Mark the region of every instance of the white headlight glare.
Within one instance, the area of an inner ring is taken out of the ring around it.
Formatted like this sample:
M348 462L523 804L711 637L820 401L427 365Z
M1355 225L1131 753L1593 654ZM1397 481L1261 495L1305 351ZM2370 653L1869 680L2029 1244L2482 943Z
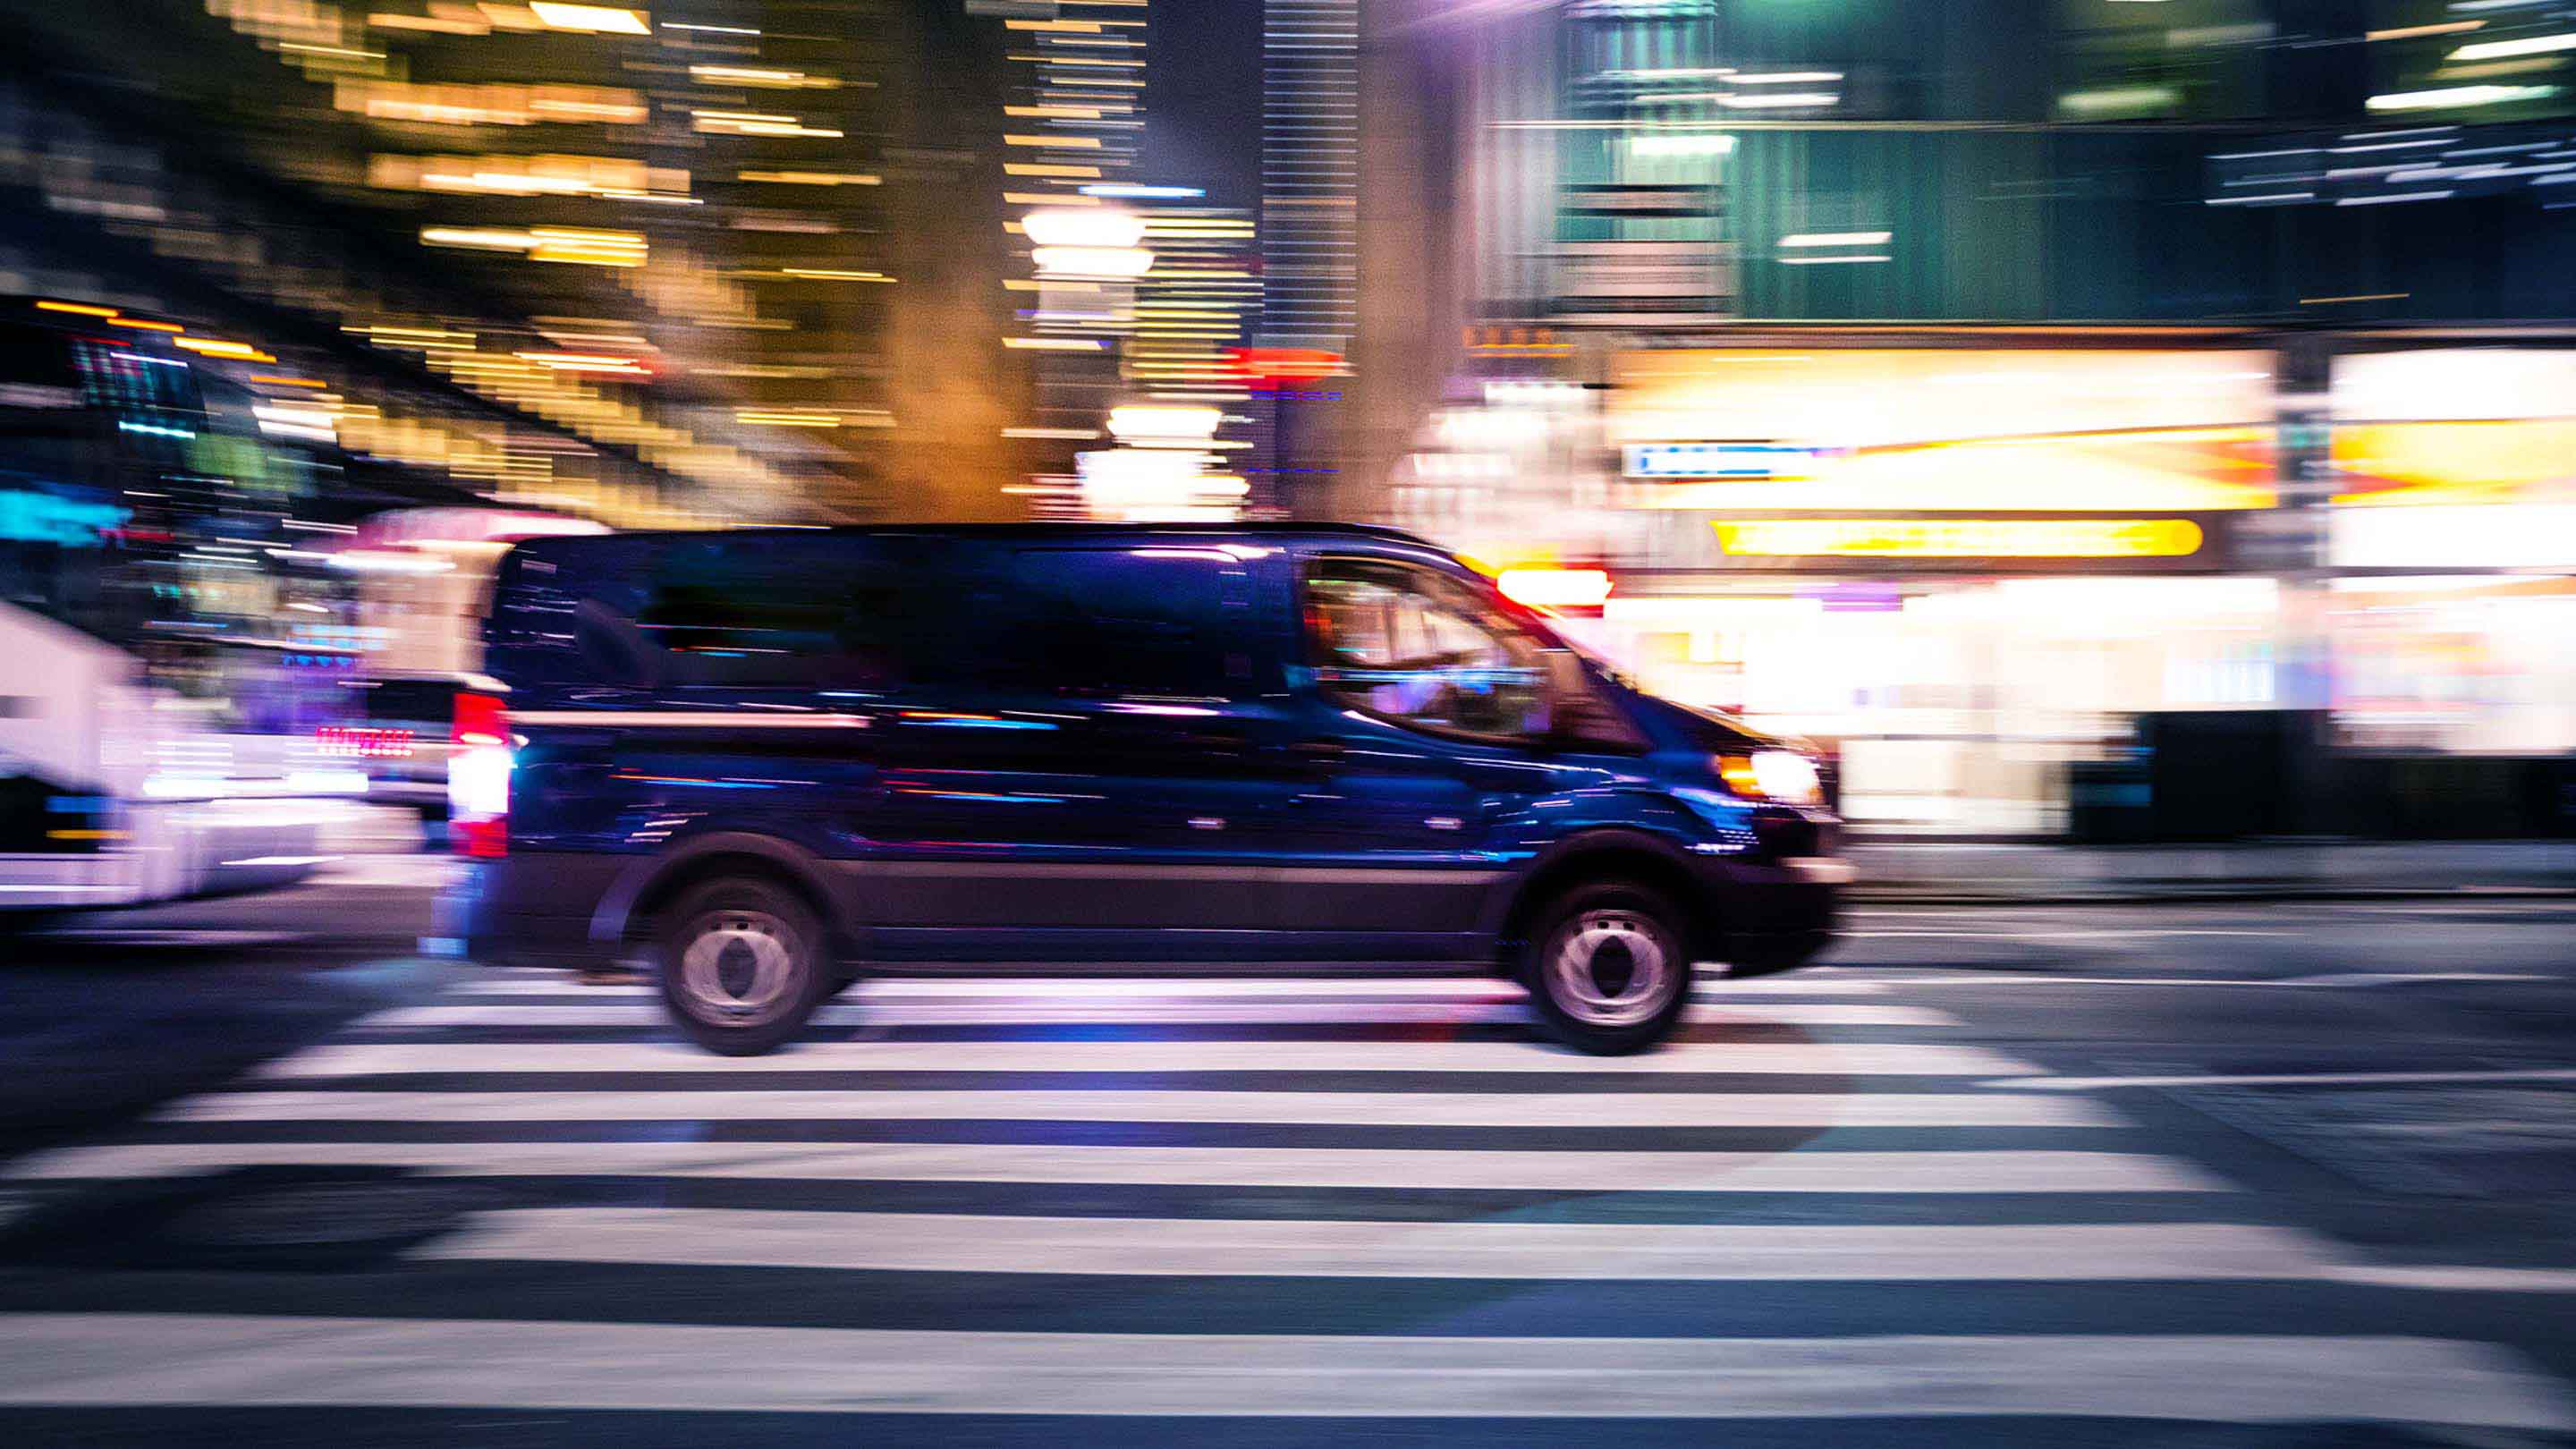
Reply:
M1807 805L1818 804L1822 801L1821 779L1813 762L1802 754L1785 750L1763 750L1751 755L1752 774L1762 796L1783 803Z

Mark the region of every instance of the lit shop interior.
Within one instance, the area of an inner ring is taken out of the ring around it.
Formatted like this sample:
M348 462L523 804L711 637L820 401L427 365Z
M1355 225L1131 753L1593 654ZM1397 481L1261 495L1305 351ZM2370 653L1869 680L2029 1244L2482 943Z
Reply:
M2338 339L2326 396L2285 397L2273 347L2209 336L2178 346L1792 347L1627 352L1611 364L1610 387L1587 390L1607 459L1581 488L1602 506L1566 511L1550 532L1540 562L1570 565L1595 549L1614 587L1575 627L1657 691L1819 740L1840 752L1845 814L1876 830L2043 836L2066 831L2079 763L2134 754L2144 717L2187 711L2316 710L2343 750L2540 756L2576 749L2576 353L2535 347ZM1587 428L1560 413L1546 428L1476 425L1480 435L1537 438Z

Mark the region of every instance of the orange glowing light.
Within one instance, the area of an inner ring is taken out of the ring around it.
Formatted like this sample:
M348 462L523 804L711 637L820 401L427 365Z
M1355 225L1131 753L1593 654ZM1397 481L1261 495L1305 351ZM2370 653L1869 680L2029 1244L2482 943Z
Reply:
M249 344L220 339L180 337L174 340L177 346L200 354L237 360L274 363L275 357Z

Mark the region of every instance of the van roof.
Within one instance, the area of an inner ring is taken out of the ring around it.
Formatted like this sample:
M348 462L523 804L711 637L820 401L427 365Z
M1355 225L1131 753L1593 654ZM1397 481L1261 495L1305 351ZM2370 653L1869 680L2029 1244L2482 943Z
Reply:
M1068 539L1152 536L1239 536L1328 538L1364 538L1438 549L1431 541L1401 529L1371 524L1279 521L1199 524L1185 523L1102 523L855 524L821 528L770 525L710 530L665 530L582 536L549 536L520 545L541 544L547 553L569 547L611 545L615 540L704 538L727 534L954 535L984 538Z

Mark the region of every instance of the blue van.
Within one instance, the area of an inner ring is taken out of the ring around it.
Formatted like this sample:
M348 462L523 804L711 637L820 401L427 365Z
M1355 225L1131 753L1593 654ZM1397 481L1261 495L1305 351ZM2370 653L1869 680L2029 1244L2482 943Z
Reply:
M1742 975L1799 966L1829 941L1844 866L1817 761L1798 746L1640 692L1435 545L1364 526L1021 526L649 533L522 542L497 568L484 671L506 689L456 699L451 826L471 879L443 902L444 930L486 963L584 966L649 953L677 1026L718 1053L764 1053L795 1037L817 1006L868 970L974 963L1472 963L1522 982L1555 1035L1588 1053L1634 1052L1668 1036L1686 1008L1693 961L1724 960Z

